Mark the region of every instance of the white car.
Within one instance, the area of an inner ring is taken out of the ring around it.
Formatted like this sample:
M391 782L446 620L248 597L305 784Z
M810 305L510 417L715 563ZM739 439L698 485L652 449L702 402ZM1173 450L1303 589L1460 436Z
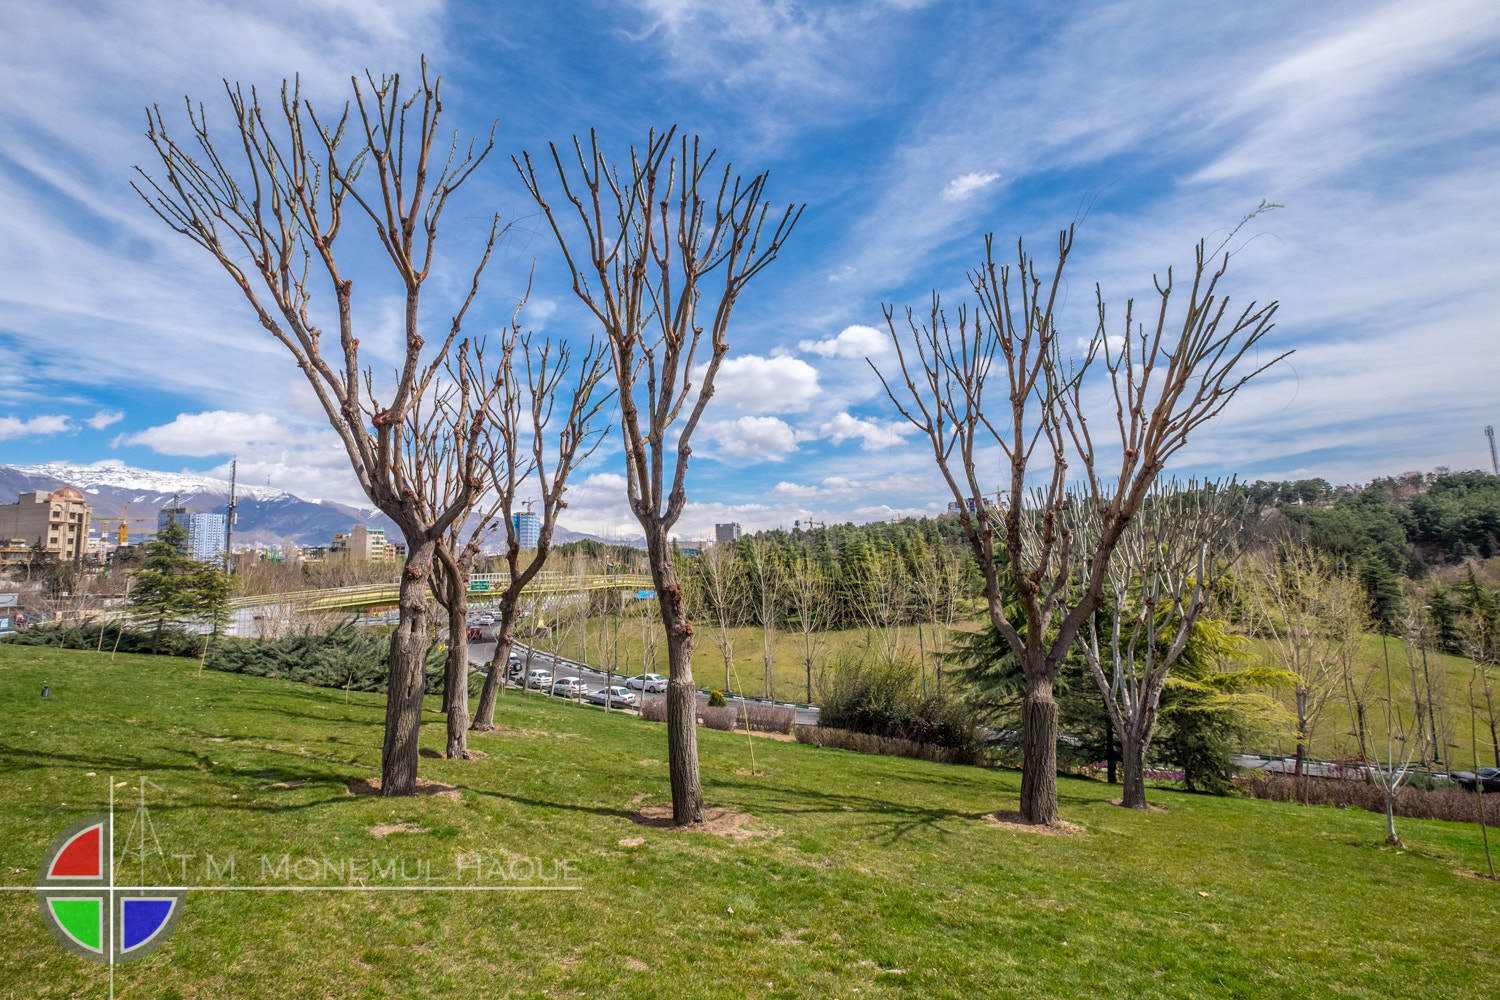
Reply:
M627 688L649 692L666 692L667 678L661 675L652 672L627 679L625 683Z
M553 694L562 697L576 698L586 692L586 688L579 678L571 677L557 680L552 690Z
M637 703L638 697L635 693L622 686L613 686L606 689L601 689L588 694L584 697L593 703L603 705L607 700L612 705L633 705Z
M534 690L549 691L553 683L553 676L550 671L543 669L533 669L528 674L526 686Z

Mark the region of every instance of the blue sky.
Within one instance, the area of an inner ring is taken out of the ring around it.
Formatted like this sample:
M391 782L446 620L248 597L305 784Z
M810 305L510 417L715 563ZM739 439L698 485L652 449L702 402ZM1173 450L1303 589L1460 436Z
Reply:
M481 333L507 318L537 261L527 322L550 337L587 338L592 325L559 276L556 250L507 159L592 127L621 155L653 125L696 130L746 171L771 170L770 198L808 207L784 255L751 286L737 311L730 359L697 446L681 533L696 538L724 519L757 529L805 518L864 521L945 506L923 442L898 423L862 358L885 360L880 304L921 306L934 288L956 301L988 231L1047 253L1059 228L1080 217L1065 316L1087 338L1094 282L1117 311L1169 265L1185 268L1198 237L1216 240L1263 199L1285 205L1242 230L1227 286L1234 301L1280 300L1267 351L1298 353L1255 383L1179 457L1179 473L1352 481L1405 470L1488 465L1483 425L1497 422L1495 329L1500 310L1500 7L1493 3L1005 4L901 0L813 4L678 0L539 4L404 2L37 4L10 1L0 51L0 462L115 461L155 469L217 470L235 453L248 477L310 497L360 499L343 457L288 355L263 332L221 270L148 213L129 187L134 165L150 166L143 108L155 102L181 127L183 94L202 101L222 134L228 118L221 77L269 89L296 72L315 104L342 103L352 72L415 71L422 53L444 77L450 125L469 135L498 119L497 152L450 210L428 315L441 323L493 210L515 224L491 267L470 329ZM578 479L568 527L633 534L613 441ZM390 344L397 302L378 260L355 257L359 320L372 345Z

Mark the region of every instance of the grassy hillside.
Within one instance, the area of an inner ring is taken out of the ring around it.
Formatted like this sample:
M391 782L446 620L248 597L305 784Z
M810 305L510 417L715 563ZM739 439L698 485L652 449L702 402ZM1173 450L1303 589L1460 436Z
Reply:
M1477 830L1433 822L1401 821L1407 851L1382 850L1383 818L1368 813L1152 792L1166 812L1129 813L1109 805L1110 787L1081 779L1061 781L1062 816L1085 830L1068 838L1019 833L985 822L987 811L1016 807L1015 772L936 765L756 739L754 775L746 737L700 732L705 791L710 804L750 814L744 840L640 827L630 814L668 797L663 726L536 698L504 695L496 720L511 728L473 740L489 757L468 763L424 758L422 777L458 786L456 795L394 801L349 794L346 785L377 774L383 699L236 675L194 674L190 662L0 646L0 860L9 885L30 885L45 844L65 825L108 806L108 781L152 780L150 807L167 859L147 862L147 881L182 881L178 866L200 881L206 855L238 857L240 881L260 881L257 859L427 858L442 879L460 852L531 863L571 859L580 892L191 892L182 925L159 952L116 970L116 996L161 998L546 996L679 997L1415 997L1493 995L1500 986L1500 886L1455 874L1482 864ZM29 892L0 893L7 947L0 951L0 997L106 997L107 969L76 959L51 941ZM442 717L429 712L421 743L442 747ZM381 825L421 830L374 838Z

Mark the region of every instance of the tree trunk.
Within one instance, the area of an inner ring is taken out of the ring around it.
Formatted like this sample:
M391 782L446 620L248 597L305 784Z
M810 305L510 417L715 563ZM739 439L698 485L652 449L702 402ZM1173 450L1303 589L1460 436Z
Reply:
M1394 803L1396 796L1388 787L1386 793L1386 812L1388 835L1385 843L1396 846L1401 844L1394 825Z
M468 666L467 593L465 581L459 581L455 588L459 593L448 610L449 628L449 639L444 678L444 709L447 719L446 755L448 759L468 759L466 736L469 725L468 694Z
M500 598L500 622L496 632L496 649L487 669L487 676L482 689L471 727L474 731L489 731L494 729L494 711L499 689L509 665L509 656L514 644L513 628L516 620L520 594L511 594L509 586Z
M1028 824L1053 825L1059 821L1056 781L1058 725L1058 708L1053 696L1053 677L1041 669L1027 672L1027 693L1022 703L1023 749L1023 768L1019 810Z
M693 628L684 607L682 590L676 580L669 543L663 531L656 535L648 534L648 548L652 574L662 614L668 649L669 677L666 694L669 777L672 791L674 825L703 823L705 816L696 741L696 687L692 673Z
M1145 810L1147 806L1145 787L1145 746L1135 735L1127 730L1121 732L1122 762L1122 807Z
M1117 767L1118 759L1114 726L1106 705L1106 714L1105 721L1107 746L1106 747L1107 779L1109 784L1114 784L1118 782Z
M434 541L424 539L414 525L402 527L409 547L400 587L400 623L390 643L386 720L382 759L382 796L403 796L415 794L417 777L420 728L424 688L424 662L429 646L427 604L427 576L431 571L435 548Z
M1297 712L1297 736L1295 772L1299 777L1304 776L1306 749L1305 741L1307 737L1307 704L1308 694L1307 690L1298 688L1295 695Z

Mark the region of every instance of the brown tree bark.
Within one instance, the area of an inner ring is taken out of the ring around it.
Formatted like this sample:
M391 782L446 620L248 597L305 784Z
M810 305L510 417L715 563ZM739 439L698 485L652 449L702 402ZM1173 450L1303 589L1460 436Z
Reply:
M400 579L400 623L391 637L384 739L382 753L382 795L414 795L416 790L419 739L425 680L425 660L429 646L427 604L428 577L434 557L435 542L426 540L418 544L408 543L408 556Z

